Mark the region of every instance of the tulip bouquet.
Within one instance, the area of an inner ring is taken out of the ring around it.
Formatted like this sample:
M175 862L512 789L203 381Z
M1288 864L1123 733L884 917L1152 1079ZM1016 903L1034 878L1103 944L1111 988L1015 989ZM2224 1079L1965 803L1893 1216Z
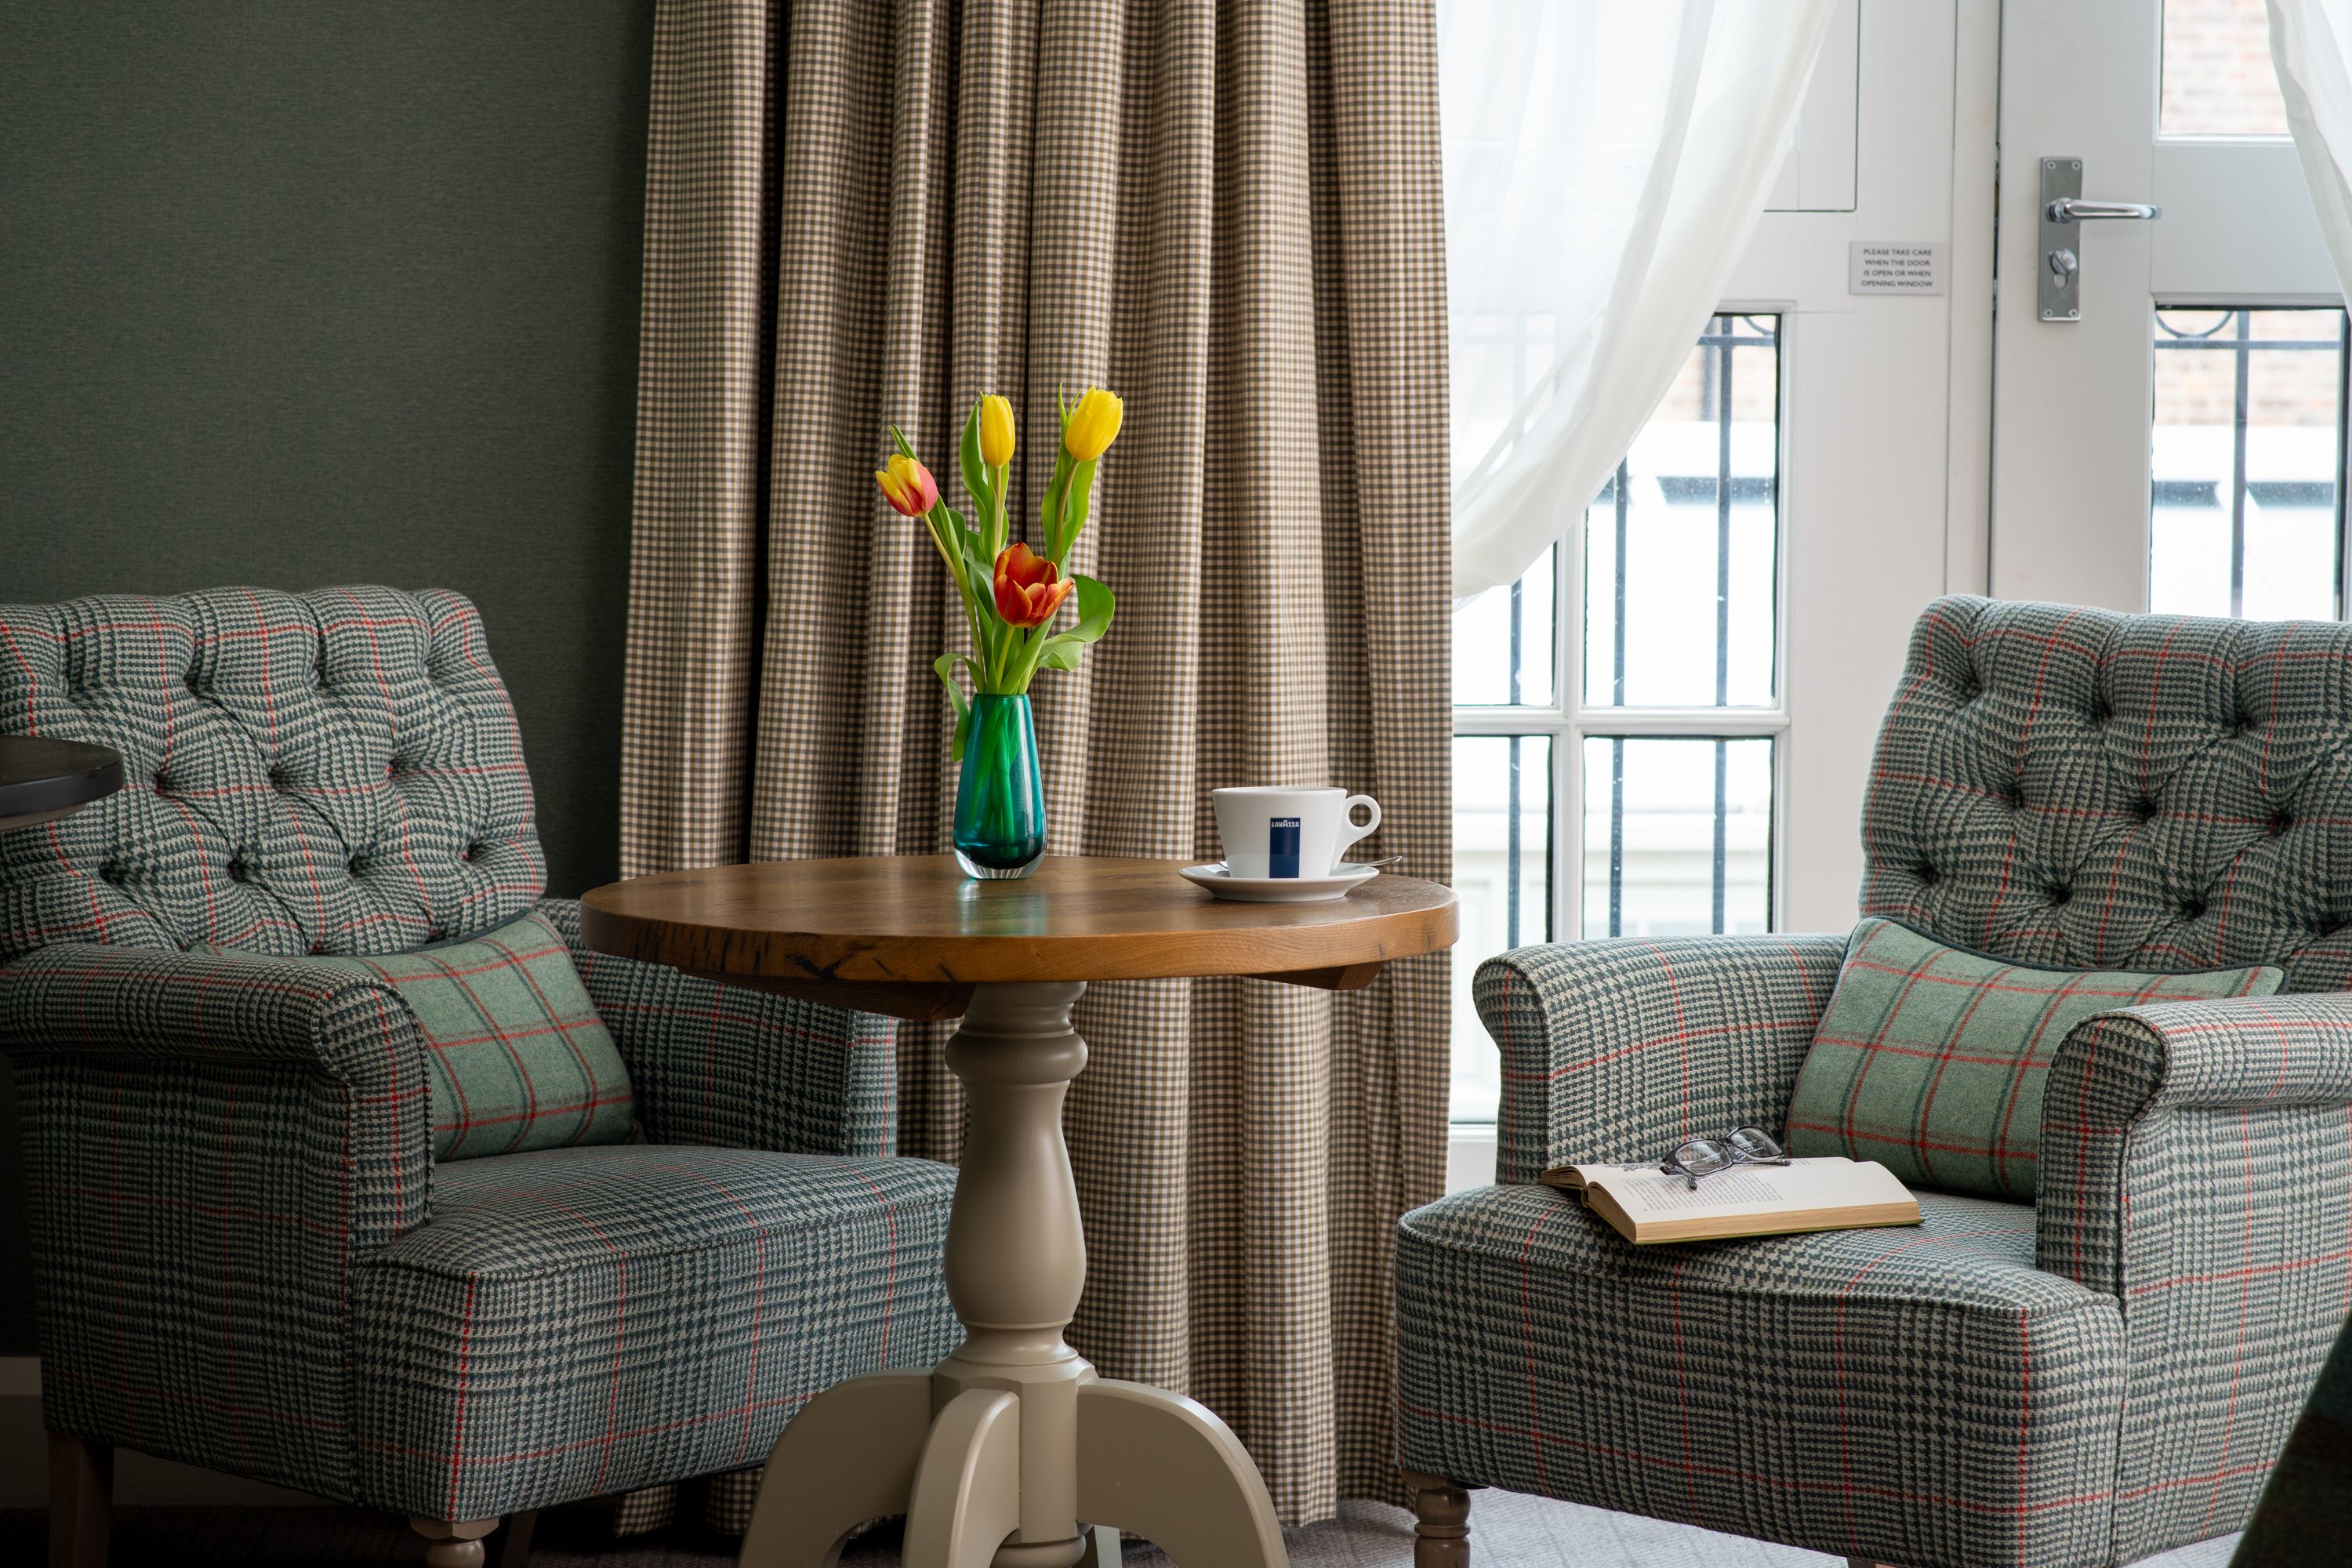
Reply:
M887 428L896 450L876 477L892 509L924 523L960 593L972 650L942 654L933 664L957 715L953 755L962 760L973 711L954 674L961 663L978 698L1023 696L1040 669L1075 670L1086 648L1102 637L1114 615L1114 597L1108 586L1084 574L1065 574L1066 559L1087 521L1097 462L1118 433L1124 407L1118 395L1090 387L1073 404L1057 395L1062 440L1039 511L1043 552L1024 542L1008 542L1007 487L1016 436L1011 405L1002 395L982 395L966 421L959 446L961 475L974 508L974 521L945 504L931 474L896 424ZM1053 623L1074 595L1076 619L1066 630L1055 631Z

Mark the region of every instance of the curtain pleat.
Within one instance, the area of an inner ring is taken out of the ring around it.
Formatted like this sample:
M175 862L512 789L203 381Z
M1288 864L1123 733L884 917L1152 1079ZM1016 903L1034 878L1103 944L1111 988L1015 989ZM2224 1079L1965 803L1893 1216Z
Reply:
M1118 592L1118 621L1077 675L1047 673L1034 689L1055 853L1214 855L1209 790L1224 784L1346 784L1383 802L1379 847L1421 877L1450 875L1446 377L1433 26L1427 0L1362 4L964 0L663 0L657 33L624 791L624 873L748 859L941 851L953 806L949 714L929 665L962 635L950 588L920 532L882 507L871 479L896 419L953 495L961 415L982 391L1004 393L1021 414L1014 528L1026 523L1056 446L1055 390L1105 384L1126 396L1127 418L1073 563ZM1089 1242L1090 1280L1070 1338L1102 1371L1183 1390L1219 1410L1250 1447L1286 1521L1328 1517L1341 1496L1393 1496L1390 1246L1395 1216L1442 1187L1448 1019L1446 958L1394 963L1370 990L1344 995L1234 979L1096 985L1076 1015L1092 1053L1066 1116ZM941 1029L901 1026L900 1149L950 1159L961 1146L962 1100L940 1062Z

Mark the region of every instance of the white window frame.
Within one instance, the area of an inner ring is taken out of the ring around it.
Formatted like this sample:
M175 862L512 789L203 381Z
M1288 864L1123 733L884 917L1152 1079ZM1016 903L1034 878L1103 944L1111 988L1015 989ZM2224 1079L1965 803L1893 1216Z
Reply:
M1580 507L1568 522L1555 552L1553 703L1458 705L1453 710L1455 736L1547 737L1550 740L1551 844L1548 872L1549 933L1521 931L1522 943L1584 938L1584 742L1588 738L1771 739L1773 749L1767 926L1780 929L1787 880L1780 874L1786 849L1785 800L1790 719L1787 693L1790 531L1788 508L1790 369L1799 319L1790 301L1727 300L1711 316L1776 316L1775 541L1773 583L1773 696L1770 707L1676 707L1596 705L1583 700L1585 525L1591 507ZM1488 599L1504 603L1507 590L1496 590Z

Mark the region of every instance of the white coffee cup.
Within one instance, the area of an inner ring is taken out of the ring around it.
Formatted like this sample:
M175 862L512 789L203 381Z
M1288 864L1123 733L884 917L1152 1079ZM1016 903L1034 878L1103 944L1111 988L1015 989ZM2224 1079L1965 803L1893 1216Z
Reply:
M1228 874L1241 879L1320 877L1329 876L1347 849L1379 827L1381 818L1379 804L1368 795L1350 795L1337 788L1228 787L1213 790L1213 800ZM1369 810L1369 822L1355 826L1351 813L1358 805Z

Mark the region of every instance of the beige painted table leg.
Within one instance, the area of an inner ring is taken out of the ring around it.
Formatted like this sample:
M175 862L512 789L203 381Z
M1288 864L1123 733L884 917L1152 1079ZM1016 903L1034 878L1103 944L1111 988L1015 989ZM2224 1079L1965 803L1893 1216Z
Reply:
M971 1121L946 1242L946 1284L968 1338L929 1373L885 1373L850 1380L808 1404L779 1437L741 1553L742 1568L832 1568L844 1533L870 1519L907 1511L904 1568L1066 1568L1115 1562L1119 1526L1154 1542L1182 1568L1286 1568L1286 1557L1264 1481L1232 1431L1197 1402L1139 1384L1100 1379L1063 1337L1085 1282L1085 1243L1060 1117L1064 1100L1087 1053L1068 1022L1082 984L993 984L979 986L946 1060L967 1088Z

